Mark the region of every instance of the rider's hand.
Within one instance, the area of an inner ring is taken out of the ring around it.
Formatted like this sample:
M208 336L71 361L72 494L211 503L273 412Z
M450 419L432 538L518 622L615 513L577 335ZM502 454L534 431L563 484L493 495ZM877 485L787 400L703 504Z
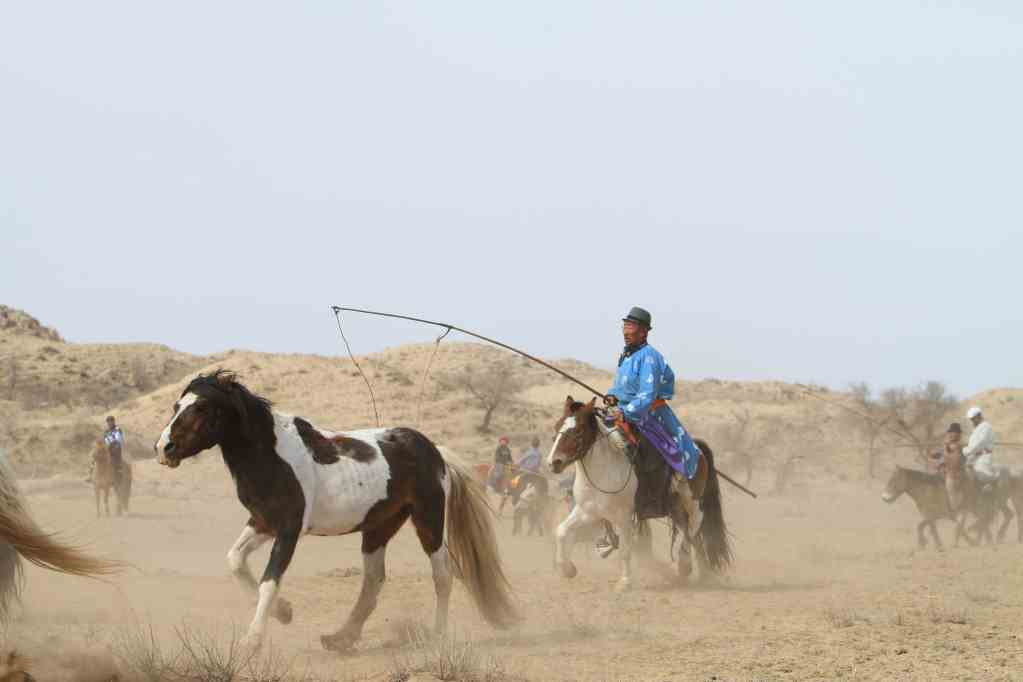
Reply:
M603 395L603 401L606 406L610 408L613 408L618 405L618 398L613 395Z

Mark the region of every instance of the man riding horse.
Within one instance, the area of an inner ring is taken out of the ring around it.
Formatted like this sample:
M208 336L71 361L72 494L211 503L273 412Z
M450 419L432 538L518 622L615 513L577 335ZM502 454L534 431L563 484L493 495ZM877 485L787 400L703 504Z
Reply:
M675 375L661 353L648 344L647 339L652 327L652 315L643 308L633 307L622 321L625 347L618 359L618 367L613 386L604 400L608 407L608 419L616 426L608 436L634 463L637 475L636 512L639 519L665 515L672 469L691 479L696 473L701 452L666 401L675 397ZM639 462L638 438L642 435L651 441L663 455L663 461ZM608 543L613 546L614 542L609 533Z
M980 408L975 406L968 410L967 417L974 426L967 445L962 451L962 455L966 458L967 466L971 468L977 481L982 487L982 492L992 492L993 484L1008 473L1005 467L997 467L993 461L993 451L996 437L992 426L985 418Z
M117 426L114 416L107 416L106 419L107 430L103 433L102 440L107 448L115 478L115 485L119 485L121 478L124 474L123 459L123 452L125 441L124 434L121 428ZM94 473L94 461L90 465L89 473L86 481L91 483Z

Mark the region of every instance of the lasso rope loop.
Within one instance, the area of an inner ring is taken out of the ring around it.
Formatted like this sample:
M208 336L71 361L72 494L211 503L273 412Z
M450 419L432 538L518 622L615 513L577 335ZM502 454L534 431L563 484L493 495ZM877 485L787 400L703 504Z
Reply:
M340 309L335 306L332 308L335 314L337 324L340 334L350 358L365 382L370 393L373 408L375 417L376 426L380 428L380 419L373 389L369 380L356 359L347 340L343 331L340 313Z

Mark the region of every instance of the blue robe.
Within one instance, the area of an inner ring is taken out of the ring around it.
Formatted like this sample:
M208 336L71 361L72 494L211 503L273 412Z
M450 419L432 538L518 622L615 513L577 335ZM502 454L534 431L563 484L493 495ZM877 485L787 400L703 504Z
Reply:
M626 421L639 427L645 419L655 418L673 439L681 457L681 463L666 455L665 460L675 469L690 479L695 475L699 460L700 451L685 428L669 406L663 405L651 413L650 408L657 399L670 400L674 397L675 374L661 354L648 344L637 349L623 352L613 386L608 393L617 398Z

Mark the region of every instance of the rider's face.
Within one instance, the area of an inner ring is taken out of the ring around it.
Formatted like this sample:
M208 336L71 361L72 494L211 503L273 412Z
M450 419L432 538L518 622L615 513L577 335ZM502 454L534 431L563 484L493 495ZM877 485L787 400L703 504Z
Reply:
M631 345L642 342L646 339L647 329L638 323L631 321L623 321L623 336L626 345Z

